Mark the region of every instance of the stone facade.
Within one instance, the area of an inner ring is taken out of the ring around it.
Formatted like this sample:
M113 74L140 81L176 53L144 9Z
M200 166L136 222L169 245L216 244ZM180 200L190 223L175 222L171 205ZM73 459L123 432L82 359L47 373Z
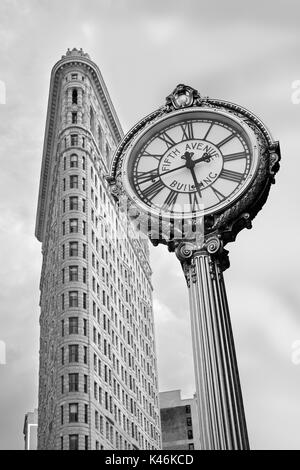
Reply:
M128 227L126 219L111 197L106 179L112 155L123 135L122 130L99 69L82 50L72 49L52 69L35 235L42 244L43 261L40 286L41 293L38 449L159 449L161 445L156 356L152 304L151 270L149 264L148 244Z

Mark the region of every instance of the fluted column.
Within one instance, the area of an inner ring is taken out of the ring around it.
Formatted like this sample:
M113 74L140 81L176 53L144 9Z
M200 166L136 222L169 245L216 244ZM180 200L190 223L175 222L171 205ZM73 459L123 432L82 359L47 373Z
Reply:
M191 324L195 374L200 426L201 447L205 450L244 450L249 449L249 445L236 356L224 281L222 270L226 261L227 252L220 250L220 243L217 239L201 249L196 249L190 244L184 243L176 250L185 274L189 290L189 294L191 317Z

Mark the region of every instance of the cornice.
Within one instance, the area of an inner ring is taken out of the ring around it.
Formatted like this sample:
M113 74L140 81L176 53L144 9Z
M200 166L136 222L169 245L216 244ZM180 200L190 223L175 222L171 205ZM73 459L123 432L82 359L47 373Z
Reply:
M55 64L51 73L46 124L41 171L36 222L35 234L38 240L42 242L45 228L46 210L49 194L52 158L55 151L55 128L59 102L59 97L61 90L62 70L69 68L82 67L88 71L99 95L100 101L103 107L108 120L108 124L117 144L118 144L123 137L123 131L99 68L94 62L90 60L87 54L68 54Z

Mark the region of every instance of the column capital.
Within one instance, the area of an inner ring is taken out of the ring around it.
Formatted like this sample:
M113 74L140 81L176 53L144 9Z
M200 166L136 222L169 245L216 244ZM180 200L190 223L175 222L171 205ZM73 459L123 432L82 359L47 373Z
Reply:
M185 273L184 267L190 267L193 263L193 259L198 256L208 256L211 261L216 261L221 271L225 271L230 265L228 253L230 252L224 248L224 245L221 234L205 237L202 241L196 240L183 240L177 243L174 251L177 257L181 263Z

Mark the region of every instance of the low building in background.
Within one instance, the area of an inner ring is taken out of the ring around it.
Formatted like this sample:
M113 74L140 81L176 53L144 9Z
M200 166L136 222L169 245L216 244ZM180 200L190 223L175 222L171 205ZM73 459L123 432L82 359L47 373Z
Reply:
M24 426L23 430L25 445L25 450L37 450L37 440L38 418L38 410L36 409L32 412L30 412L26 413L24 422Z
M162 445L164 450L179 450L190 449L200 450L200 434L196 394L193 398L187 399L182 399L180 390L160 392L160 407L162 438Z

